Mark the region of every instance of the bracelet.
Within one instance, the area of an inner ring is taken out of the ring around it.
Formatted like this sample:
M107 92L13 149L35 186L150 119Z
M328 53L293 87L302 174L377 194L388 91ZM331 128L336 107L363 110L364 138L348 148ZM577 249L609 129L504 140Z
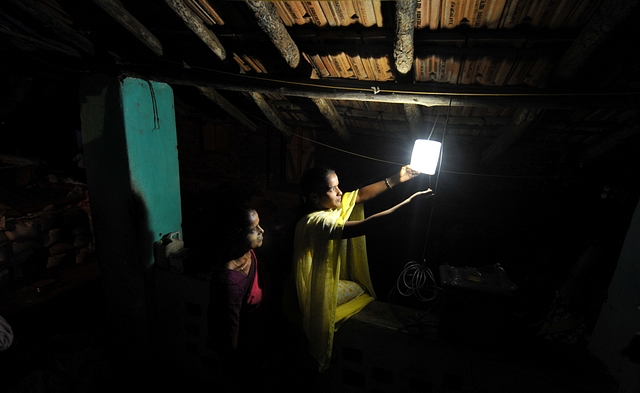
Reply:
M388 178L386 178L384 180L387 187L389 187L387 188L391 190L393 188L390 184L388 180Z

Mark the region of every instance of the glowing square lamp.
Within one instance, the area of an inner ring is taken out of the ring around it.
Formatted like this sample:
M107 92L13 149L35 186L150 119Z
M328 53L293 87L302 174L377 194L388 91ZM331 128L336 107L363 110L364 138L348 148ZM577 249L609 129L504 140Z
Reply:
M417 139L414 144L414 146L409 167L425 174L431 175L435 174L435 172L440 154L441 148L441 144L440 142L423 139Z

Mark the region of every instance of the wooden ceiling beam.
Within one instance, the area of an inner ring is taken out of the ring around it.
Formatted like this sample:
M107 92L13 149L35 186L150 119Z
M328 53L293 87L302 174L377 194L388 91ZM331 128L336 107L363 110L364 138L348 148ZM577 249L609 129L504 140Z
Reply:
M56 35L73 44L88 54L93 55L95 51L91 41L64 22L49 13L40 6L39 2L34 0L9 0L15 5L36 19L43 23L44 26L49 27L54 31Z
M395 67L397 71L403 74L407 74L413 66L414 58L414 49L413 36L416 14L417 0L396 0L396 34L393 54L395 61Z
M198 16L181 0L164 0L171 8L183 21L209 48L220 60L225 60L226 56L226 51L214 33L208 29Z
M585 162L601 156L627 140L640 134L640 126L629 126L621 129L604 138L585 150L580 155L580 161Z
M458 48L480 46L497 46L517 48L534 45L542 42L546 44L566 46L576 38L576 32L572 29L557 29L553 30L545 29L534 30L524 29L501 30L481 29L455 30L437 30L423 29L413 31L413 43L416 48L420 46L445 46ZM388 47L396 38L394 31L390 29L373 27L364 30L358 25L353 25L349 27L342 27L338 30L327 29L323 30L306 28L302 26L290 31L290 35L300 46L309 44L329 42L340 46L347 45L360 45ZM245 32L242 39L249 39L262 40L263 37L250 32ZM225 33L219 33L220 38L224 35L231 36L237 35L229 29L221 29Z
M417 139L423 135L422 129L424 128L423 125L421 109L419 105L413 104L403 104L405 113L409 126L411 137L413 139Z
M273 125L284 134L288 136L292 134L290 129L283 121L278 114L268 103L262 94L254 92L248 92L254 101L263 113L272 124Z
M23 42L28 43L32 46L46 50L56 51L74 57L81 57L81 54L73 48L69 46L50 39L44 41L43 39L13 31L6 29L0 29L0 34L14 39L10 41L19 41L17 42L11 42L16 46L24 50L24 46Z
M450 126L457 126L461 125L478 127L490 125L496 125L501 126L510 122L512 117L478 116L460 116L450 115L447 120L447 116L438 116L434 115L420 114L420 118L417 120L417 124L433 124L435 121L438 125L442 125L446 123ZM337 105L334 103L335 108L344 118L367 119L365 118L388 121L396 121L403 122L407 121L406 106L411 104L405 104L405 113L397 113L381 111L358 109L350 107Z
M245 126L251 130L254 131L258 130L258 126L249 119L236 107L227 100L220 94L212 88L208 87L196 86L197 89L206 97L215 103L219 106L232 117Z
M495 135L500 133L501 126L494 125L488 126L454 125L448 125L446 128L441 125L437 125L433 130L432 138L439 139L444 132L446 132L446 137L454 135L461 136L478 137L495 138ZM344 119L346 123L350 123L349 129L355 130L352 124L369 122L382 125L386 128L392 127L399 128L397 127L407 128L407 122L384 120L377 120L366 118L345 117ZM431 133L433 125L428 125L425 123L424 129L419 130L419 134L415 138L412 133L410 136L412 139L423 138L425 137L427 133Z
M311 100L314 102L322 114L327 120L331 125L334 131L345 141L350 139L350 135L346 125L342 116L338 113L330 100L319 98L321 99L316 99L312 98Z
M609 0L603 1L599 10L589 20L579 35L572 43L556 66L555 76L562 80L570 80L581 67L586 64L589 58L601 45L605 43L610 32L622 21L630 14L632 9L638 5L638 0Z
M300 60L300 52L296 44L290 36L275 7L271 2L265 1L255 1L247 0L246 3L254 12L257 21L262 30L267 34L282 56L291 68L296 68Z
M542 111L541 109L527 108L521 108L515 113L511 122L503 126L500 131L500 134L493 144L482 152L482 162L489 163L493 161L530 129L531 126L537 122Z
M404 84L365 81L335 80L310 81L291 78L274 80L251 76L225 74L225 78L218 78L217 74L195 70L181 69L174 72L163 72L159 70L126 65L118 65L122 73L130 72L136 75L145 75L146 78L171 84L191 86L207 86L215 89L308 98L320 98L349 101L360 101L396 104L415 104L429 107L466 106L476 107L515 108L573 109L580 108L628 108L633 106L640 93L636 91L616 92L572 92L552 91L542 92L538 89L513 89L502 87L498 90L479 86L434 84Z
M434 55L439 56L459 56L463 57L474 56L489 56L509 58L518 57L532 57L547 56L558 58L564 53L566 46L556 47L549 46L532 48L528 47L514 48L516 47L467 47L461 48L450 46L419 46L414 49L414 58ZM358 56L362 58L371 57L381 57L387 55L388 48L384 47L368 46L365 48L359 45L341 45L338 53L344 53L349 56ZM330 44L316 43L299 45L302 52L312 55L316 54L321 55L336 53L336 47ZM252 45L245 45L245 48L260 47L255 43Z
M162 57L163 53L162 45L160 42L149 30L124 8L120 2L116 0L93 0L96 4L106 12L121 25L134 35L140 41L157 55Z

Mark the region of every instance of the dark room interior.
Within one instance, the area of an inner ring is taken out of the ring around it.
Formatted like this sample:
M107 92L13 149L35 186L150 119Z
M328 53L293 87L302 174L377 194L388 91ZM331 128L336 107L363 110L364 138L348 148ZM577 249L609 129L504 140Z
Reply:
M215 353L209 346L204 320L212 258L218 252L212 239L224 199L240 200L258 210L266 241L256 252L269 268L274 298L281 299L290 270L300 177L309 167L329 167L339 175L341 190L354 190L392 176L410 160L416 138L442 142L440 159L434 175L423 174L365 204L366 215L378 213L429 187L435 192L433 204L417 206L381 234L367 236L367 252L376 301L344 323L336 333L331 368L319 374L305 349L304 336L283 320L266 327L276 348L265 367L248 373L249 392L259 389L353 392L640 392L639 224L640 177L638 111L640 72L632 52L639 10L636 0L460 0L242 1L180 0L9 0L0 5L0 252L0 329L9 326L9 334L0 334L0 392L239 391L236 385L227 386ZM126 83L141 83L152 98L154 112L133 112L153 132L167 126L175 131L167 143L132 139L102 146L97 134L118 134L116 115L127 119ZM162 268L153 254L154 244L172 230L179 231L187 256ZM416 290L402 282L408 264L419 264L431 276Z

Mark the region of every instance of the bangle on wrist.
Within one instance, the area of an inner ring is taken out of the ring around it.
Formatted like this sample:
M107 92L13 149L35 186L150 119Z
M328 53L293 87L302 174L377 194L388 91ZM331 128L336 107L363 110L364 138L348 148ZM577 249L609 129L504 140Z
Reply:
M387 177L386 179L385 177L384 181L387 187L387 188L391 190L393 188L390 184Z

